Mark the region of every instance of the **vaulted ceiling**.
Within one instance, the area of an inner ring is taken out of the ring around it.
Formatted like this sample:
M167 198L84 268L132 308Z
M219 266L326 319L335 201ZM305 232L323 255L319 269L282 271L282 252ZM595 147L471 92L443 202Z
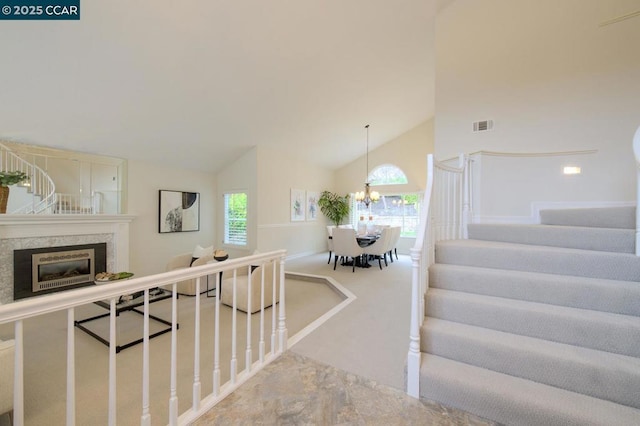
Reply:
M365 124L370 124L370 148L376 148L434 115L434 14L447 1L425 0L301 0L187 1L183 2L110 0L81 3L81 21L4 21L0 27L0 45L3 59L0 68L0 139L148 161L214 172L256 145L275 148L315 164L337 169L365 153Z

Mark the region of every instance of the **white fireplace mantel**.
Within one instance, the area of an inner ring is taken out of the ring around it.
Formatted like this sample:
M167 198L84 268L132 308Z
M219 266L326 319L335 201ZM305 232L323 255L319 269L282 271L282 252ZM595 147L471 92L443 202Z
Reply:
M136 217L129 215L0 215L0 253L2 276L12 283L9 290L9 282L3 283L0 278L0 304L8 302L12 293L13 270L13 249L38 246L49 246L52 240L60 241L71 244L76 244L76 240L83 240L93 235L98 236L108 236L110 248L108 248L108 266L118 271L125 271L129 269L129 225Z

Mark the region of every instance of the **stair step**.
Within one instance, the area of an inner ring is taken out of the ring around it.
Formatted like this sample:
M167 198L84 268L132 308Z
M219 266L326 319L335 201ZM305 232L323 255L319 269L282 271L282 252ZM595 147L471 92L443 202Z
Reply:
M435 254L436 263L441 263L501 269L598 278L605 279L629 281L640 281L640 258L632 254L550 247L476 240L449 240L436 243Z
M434 318L427 318L421 329L421 351L453 360L572 391L640 409L640 358L636 358L497 331Z
M611 402L477 367L429 354L422 354L420 381L420 397L439 402L502 423L515 426L561 425L568 426L600 425L605 426L637 426L640 422L640 410Z
M429 287L435 288L535 302L628 315L640 316L640 282L621 281L531 272L514 271L447 264L433 264L429 271Z
M489 241L496 241L523 244L571 248L587 250L628 253L635 254L635 229L582 227L574 226L540 225L493 224L469 224L468 229L468 235L469 239Z
M624 206L622 207L590 208L562 209L546 209L540 211L541 224L554 225L576 226L591 227L636 229L636 208L632 206Z
M425 299L425 311L427 316L511 333L630 356L640 357L640 317L601 312L495 297L432 288L428 290Z

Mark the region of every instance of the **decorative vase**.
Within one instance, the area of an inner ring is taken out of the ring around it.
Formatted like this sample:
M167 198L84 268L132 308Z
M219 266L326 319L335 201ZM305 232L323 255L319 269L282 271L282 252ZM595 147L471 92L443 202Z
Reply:
M6 213L7 203L8 201L10 188L5 186L0 186L0 214L4 214Z

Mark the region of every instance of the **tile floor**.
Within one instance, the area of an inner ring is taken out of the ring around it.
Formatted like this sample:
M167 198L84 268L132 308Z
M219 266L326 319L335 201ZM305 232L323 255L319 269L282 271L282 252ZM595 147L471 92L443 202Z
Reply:
M401 391L315 361L303 356L287 351L193 424L196 425L382 425L427 425L450 426L466 425L481 426L497 426L496 423L481 419L464 412L434 403L415 400Z

